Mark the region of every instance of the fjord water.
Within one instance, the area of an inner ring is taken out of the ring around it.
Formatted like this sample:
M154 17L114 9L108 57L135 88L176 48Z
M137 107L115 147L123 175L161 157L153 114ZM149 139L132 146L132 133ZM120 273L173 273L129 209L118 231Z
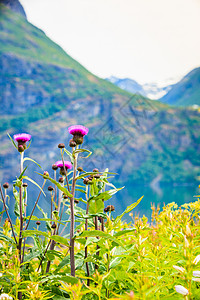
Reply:
M151 203L156 206L160 205L161 211L163 206L169 203L174 202L179 206L185 203L194 202L198 198L193 196L199 195L198 185L179 186L166 185L155 191L151 187L147 186L134 186L128 188L124 187L124 189L120 191L109 200L105 202L105 206L111 204L115 206L115 212L111 213L115 217L121 214L126 208L128 206L137 201L140 197L144 195L143 199L141 201L137 207L132 211L133 217L138 214L141 218L144 215L148 217L149 221L151 220ZM42 196L39 201L39 205L50 218L50 193L45 189L46 197ZM30 215L35 200L38 194L28 193L29 197L28 198L29 205L28 206L27 215ZM9 208L10 215L13 220L15 219L14 210L14 200L12 194L11 196ZM123 218L123 220L129 222L132 220L128 213ZM37 208L34 214L41 218L43 217L41 213ZM67 220L69 216L64 215L62 220ZM36 227L35 223L33 220L31 227ZM78 204L83 208L84 208L83 202ZM4 219L6 218L6 214L4 212ZM43 225L40 229L44 228Z
M126 189L126 186L123 191L119 191L117 197L115 196L112 200L108 200L106 204L113 204L116 209L114 216L122 213L126 208L128 206L139 199L140 197L144 195L143 199L141 201L138 205L133 211L133 216L138 215L141 217L144 215L150 220L151 216L151 203L157 206L159 205L161 209L165 205L169 203L174 202L179 206L185 203L196 201L198 197L194 197L195 195L199 195L199 190L197 185L174 186L170 185L165 185L154 191L151 187L147 186L133 186L132 189ZM131 218L128 213L123 219L128 220L126 221L131 221Z

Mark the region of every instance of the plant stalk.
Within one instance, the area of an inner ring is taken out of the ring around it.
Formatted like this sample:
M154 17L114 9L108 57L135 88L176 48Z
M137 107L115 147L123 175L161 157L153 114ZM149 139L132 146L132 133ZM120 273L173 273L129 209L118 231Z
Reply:
M5 210L9 221L11 226L12 233L16 244L17 246L17 241L13 226L9 213L7 209L5 200L2 189L1 184L0 185L0 191L4 207Z
M37 204L41 195L42 191L40 190L39 194L34 206L30 215L29 219L25 228L26 231L28 227L31 220L31 218L33 214ZM45 178L41 189L43 190L44 186L46 182L46 180Z
M71 191L72 197L70 197L70 208L71 214L70 231L70 258L71 272L71 276L74 276L75 278L75 261L74 244L75 246L74 237L74 226L75 222L74 209L74 202L75 192L76 176L77 162L77 158L78 154L75 154L74 163L73 178L72 183L72 187Z
M22 198L22 178L21 180L21 184L19 188L19 205L20 221L20 226L19 241L18 246L19 254L20 264L22 261L22 255L21 253L22 243L23 237L22 239L23 225L23 218L22 203L23 199ZM23 171L23 166L24 152L19 153L21 154L20 169L20 175Z
M89 211L89 205L87 193L88 191L88 187L86 184L86 199L87 201L86 214L87 215ZM89 278L90 274L88 262L86 262L86 267L87 275ZM89 230L88 229L88 219L86 219L85 222L85 231ZM88 254L88 249L86 245L85 250L85 259L87 258ZM88 277L87 282L88 287L90 284L90 280ZM87 241L87 238L86 239Z

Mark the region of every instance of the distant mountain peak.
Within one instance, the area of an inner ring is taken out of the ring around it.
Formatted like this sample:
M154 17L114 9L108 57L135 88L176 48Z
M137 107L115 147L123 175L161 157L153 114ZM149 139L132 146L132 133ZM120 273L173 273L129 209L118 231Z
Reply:
M26 15L26 14L23 7L19 1L17 0L0 0L0 4L2 4L6 6L13 11L21 15L26 18L27 18Z

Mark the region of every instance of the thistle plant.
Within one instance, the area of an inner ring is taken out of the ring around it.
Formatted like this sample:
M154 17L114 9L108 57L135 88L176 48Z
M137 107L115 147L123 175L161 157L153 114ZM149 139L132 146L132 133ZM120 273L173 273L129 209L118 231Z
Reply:
M26 156L27 144L30 140L30 134L20 134L11 139L14 145L20 154L20 174L13 184L13 197L9 198L9 190L12 184L4 183L0 188L0 195L3 206L1 216L6 215L0 234L0 299L52 299L81 299L86 300L95 299L144 299L148 300L169 299L198 300L200 287L200 253L199 249L200 231L200 204L199 195L197 201L179 207L174 203L164 206L162 210L152 205L152 217L150 221L144 216L134 216L133 209L139 204L143 197L128 206L122 214L114 218L113 213L117 209L111 203L112 196L123 188L114 187L110 180L114 174L107 169L101 171L96 168L92 170L85 170L81 165L81 159L85 159L92 154L89 150L83 148L85 135L88 134L88 129L81 125L75 125L68 128L69 133L73 136L69 143L69 148L62 143L58 145L59 160L55 162L50 162L49 172L37 173L44 181L41 187L25 174L28 166L23 167L26 161L37 163L32 159ZM40 206L40 199L46 182L50 183L46 197L49 198L49 212L45 212ZM27 181L33 182L39 191L34 203L30 203ZM16 216L16 220L11 219L9 211L9 201L15 200L14 212ZM122 219L128 213L132 218L132 223L127 223ZM36 206L41 212L43 217L35 216ZM27 206L32 208L30 215L27 215ZM43 222L47 226L45 231L41 225Z

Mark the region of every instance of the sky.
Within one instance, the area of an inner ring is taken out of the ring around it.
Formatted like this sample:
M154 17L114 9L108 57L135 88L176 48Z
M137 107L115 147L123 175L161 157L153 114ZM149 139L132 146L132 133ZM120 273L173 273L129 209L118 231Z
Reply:
M167 82L170 80L175 81L185 75L193 69L200 66L200 0L20 0L26 12L29 21L44 31L52 40L58 44L70 55L90 71L96 75L103 78L114 76L121 78L131 78L142 84L153 82Z

